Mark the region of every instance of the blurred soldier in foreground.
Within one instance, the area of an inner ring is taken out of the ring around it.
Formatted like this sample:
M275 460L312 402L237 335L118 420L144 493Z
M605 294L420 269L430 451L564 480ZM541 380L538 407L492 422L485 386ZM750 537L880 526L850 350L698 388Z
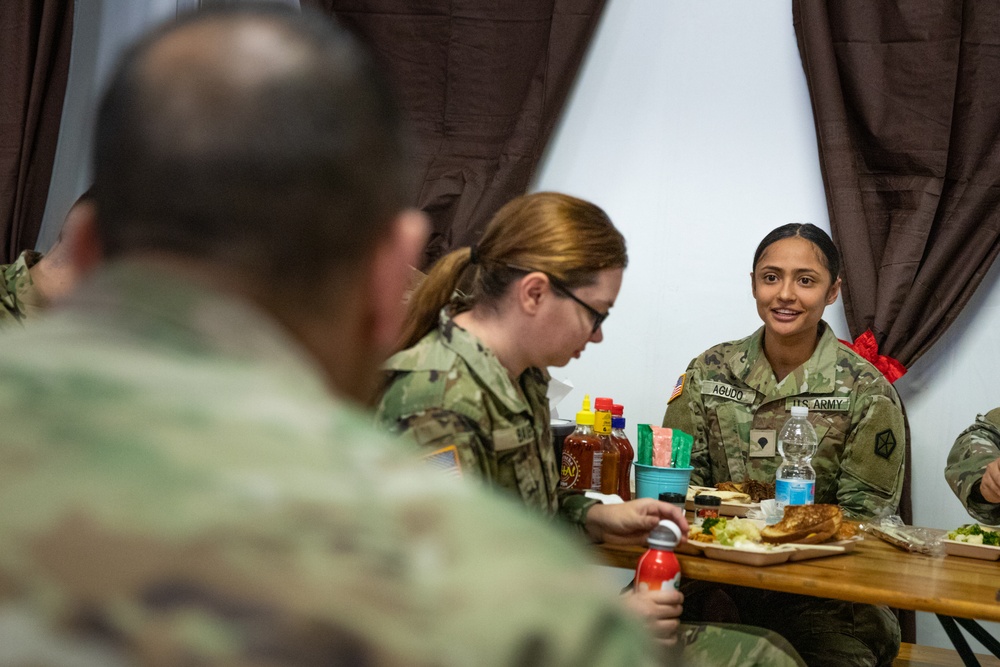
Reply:
M73 244L73 236L81 223L93 217L93 196L89 190L78 198L68 212L62 229L56 242L46 254L30 250L23 251L11 265L0 265L0 329L36 318L41 311L46 309L54 302L66 296L77 283L77 269L70 257L70 248Z
M1000 407L977 417L976 422L958 437L949 454L945 471L945 477L954 492L972 517L985 524L1000 525Z
M65 665L645 665L659 656L640 623L619 610L575 542L483 491L435 475L373 429L355 401L371 394L380 362L397 337L403 293L427 233L423 215L403 210L405 164L398 115L371 61L346 34L318 18L262 8L204 14L159 31L126 53L99 110L95 144L95 211L73 246L76 265L93 269L65 307L27 332L12 332L0 353L0 664Z

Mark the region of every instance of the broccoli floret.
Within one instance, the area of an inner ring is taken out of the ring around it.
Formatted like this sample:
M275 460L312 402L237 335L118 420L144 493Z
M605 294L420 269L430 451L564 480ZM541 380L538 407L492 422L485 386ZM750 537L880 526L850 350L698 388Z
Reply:
M720 529L724 529L726 525L726 519L723 517L711 517L704 519L702 526L702 533L706 535L712 535L712 528L718 525Z

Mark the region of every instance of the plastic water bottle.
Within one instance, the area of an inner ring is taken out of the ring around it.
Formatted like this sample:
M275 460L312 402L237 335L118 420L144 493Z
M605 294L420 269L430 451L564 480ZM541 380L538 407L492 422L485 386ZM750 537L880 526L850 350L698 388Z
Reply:
M810 462L818 447L818 440L814 429L807 419L809 408L802 406L791 407L791 416L786 422L778 436L777 447L783 458L783 463L777 468L775 497L777 506L782 509L787 505L802 505L814 503L816 474Z

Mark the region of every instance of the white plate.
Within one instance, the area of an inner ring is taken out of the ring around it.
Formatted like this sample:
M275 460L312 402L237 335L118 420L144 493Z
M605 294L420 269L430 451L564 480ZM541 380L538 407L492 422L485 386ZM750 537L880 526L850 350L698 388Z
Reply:
M1000 559L1000 547L996 546L977 544L972 544L943 538L942 542L944 545L946 554L955 556L959 556L994 561Z
M853 551L860 538L851 538L849 539L833 542L827 542L820 544L806 545L788 544L795 549L789 560L793 562L826 556L837 555Z
M758 566L800 561L821 557L839 555L853 551L860 537L814 545L804 545L791 543L776 545L764 551L722 545L717 543L701 542L690 540L677 548L678 553L693 555L703 554L712 559Z
M787 562L796 549L786 545L777 546L762 551L732 547L711 543L702 543L705 555L711 559L755 566L772 565Z

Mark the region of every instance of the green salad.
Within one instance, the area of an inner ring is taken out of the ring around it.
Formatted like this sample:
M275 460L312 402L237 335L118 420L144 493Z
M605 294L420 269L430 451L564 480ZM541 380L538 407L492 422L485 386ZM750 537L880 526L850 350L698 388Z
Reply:
M706 518L702 526L702 533L706 535L713 535L716 542L725 546L741 546L746 543L759 543L761 539L759 530L754 522L745 519L733 518L728 520L724 517Z
M981 544L991 546L1000 546L1000 533L989 529L983 529L979 524L968 524L948 533L948 539L973 544Z

